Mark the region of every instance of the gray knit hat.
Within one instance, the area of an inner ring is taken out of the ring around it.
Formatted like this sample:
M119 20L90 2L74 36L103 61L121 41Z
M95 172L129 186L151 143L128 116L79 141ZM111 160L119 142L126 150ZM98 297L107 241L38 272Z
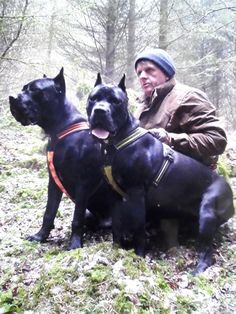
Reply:
M145 60L151 61L157 65L169 78L172 78L175 74L176 70L172 59L168 53L164 50L159 48L155 49L154 48L152 49L148 49L140 53L137 57L135 61L135 69L136 69L139 62Z

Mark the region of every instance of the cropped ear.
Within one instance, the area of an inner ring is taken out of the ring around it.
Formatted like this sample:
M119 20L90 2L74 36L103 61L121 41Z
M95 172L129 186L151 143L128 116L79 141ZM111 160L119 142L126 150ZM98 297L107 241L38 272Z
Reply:
M9 102L11 106L15 105L17 102L17 98L12 97L14 96L9 96Z
M65 94L66 90L64 75L64 68L62 67L59 73L54 79L54 81L56 89L64 94Z
M118 87L122 89L124 93L126 93L125 78L125 74L124 74L120 81L118 85Z
M99 74L98 72L97 77L94 87L98 85L102 84L102 79L100 73Z

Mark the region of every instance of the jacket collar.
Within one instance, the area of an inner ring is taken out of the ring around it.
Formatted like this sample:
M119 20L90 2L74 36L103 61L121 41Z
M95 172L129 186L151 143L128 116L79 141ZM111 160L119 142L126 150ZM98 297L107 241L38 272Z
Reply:
M142 112L145 111L149 111L152 106L155 106L161 103L162 101L172 89L173 89L177 82L175 78L173 78L163 84L160 85L154 89L151 96L150 97L146 97L143 95L137 97L136 102L140 104L138 107L138 108L135 113L135 117L139 119Z
M151 97L149 100L149 106L155 102L155 103L160 101L165 98L167 94L171 91L176 84L176 82L175 78L173 78L168 81L160 85L153 90Z

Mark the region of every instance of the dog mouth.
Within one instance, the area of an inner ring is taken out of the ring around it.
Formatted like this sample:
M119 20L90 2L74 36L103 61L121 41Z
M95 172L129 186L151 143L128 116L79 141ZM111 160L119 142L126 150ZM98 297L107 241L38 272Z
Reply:
M92 129L91 133L95 136L100 139L104 139L103 140L108 138L110 136L110 132L104 129L98 127L93 129Z
M92 118L90 121L90 126L91 134L99 139L104 140L105 140L111 137L115 136L116 132L115 133L115 128L110 124L108 120L106 121L107 123L102 123L99 121L94 121ZM104 125L106 124L106 126Z
M110 111L99 107L95 107L90 116L89 115L89 120L90 128L92 135L93 135L99 139L104 140L108 139L110 137L114 136L116 132L116 127L115 125L112 117Z
M37 120L36 116L32 116L28 114L23 111L12 108L11 107L11 112L15 119L19 122L24 126L32 125L36 125L38 121Z

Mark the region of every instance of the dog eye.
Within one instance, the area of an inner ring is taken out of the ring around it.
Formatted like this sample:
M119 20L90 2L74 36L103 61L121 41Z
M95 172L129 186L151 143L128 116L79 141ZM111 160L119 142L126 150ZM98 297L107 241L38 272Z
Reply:
M43 94L41 90L40 89L36 89L32 91L31 90L31 94L33 99L37 99L41 98Z
M119 104L120 102L120 100L116 97L109 97L108 102L110 103Z
M30 91L34 93L35 92L37 92L41 90L35 86L30 86Z
M27 89L28 85L24 85L22 89L22 91L28 90Z
M95 95L90 97L90 101L94 102L98 99L97 98Z

